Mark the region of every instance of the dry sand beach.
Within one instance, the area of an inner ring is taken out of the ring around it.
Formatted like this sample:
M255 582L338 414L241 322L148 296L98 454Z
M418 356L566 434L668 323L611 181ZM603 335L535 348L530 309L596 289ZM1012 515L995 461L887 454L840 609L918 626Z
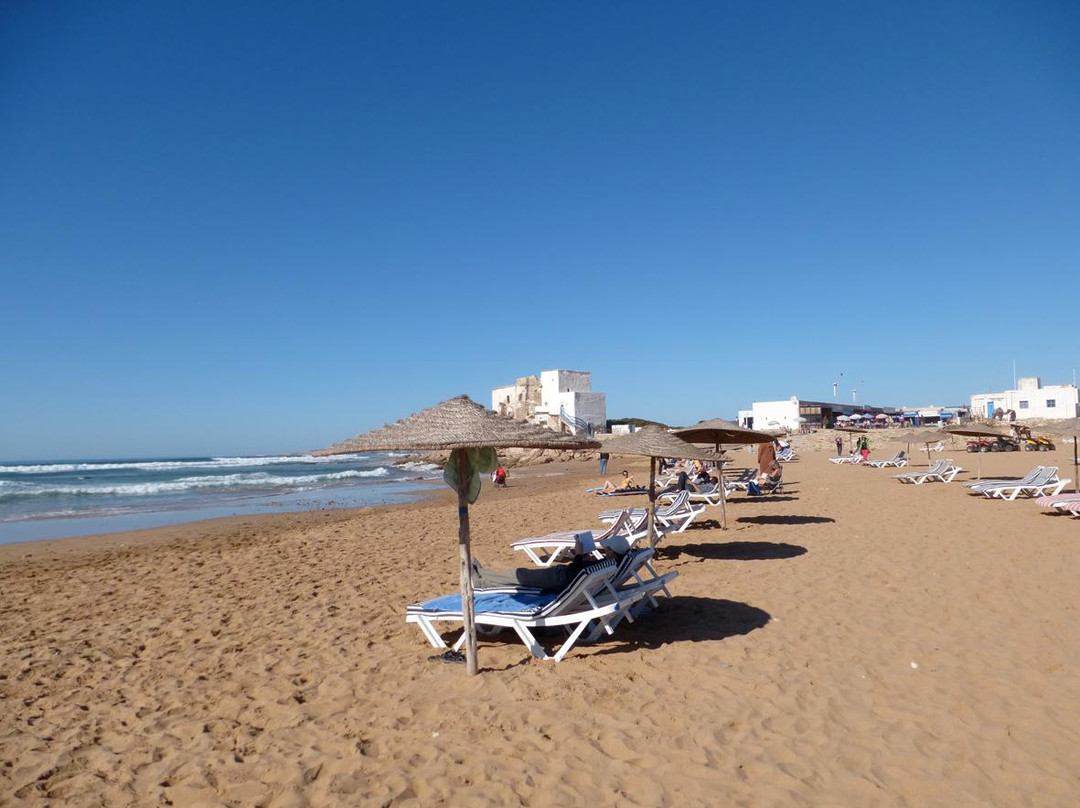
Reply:
M596 645L578 647L560 664L534 660L516 639L480 640L480 677L428 658L435 652L403 618L406 604L456 590L456 511L445 488L419 504L355 511L240 518L124 535L0 547L0 805L461 806L1072 806L1080 802L1080 562L1080 520L1044 514L1032 503L977 500L957 483L902 487L884 470L833 466L811 440L794 439L802 459L786 466L784 496L735 500L729 507L730 530L697 526L662 543L658 568L680 572L662 608ZM595 514L614 505L583 492L597 480L594 461L513 470L508 491L485 489L472 512L474 553L489 567L526 563L507 547L512 539L596 524ZM1049 454L985 455L983 475L1020 475L1036 463L1052 462L1071 477L1071 446ZM647 476L644 463L613 460L610 468ZM967 468L974 458L958 449L948 454Z

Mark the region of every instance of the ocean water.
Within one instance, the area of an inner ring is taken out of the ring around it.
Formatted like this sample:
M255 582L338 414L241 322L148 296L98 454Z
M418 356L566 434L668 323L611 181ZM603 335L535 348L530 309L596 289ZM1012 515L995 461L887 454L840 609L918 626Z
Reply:
M432 465L406 461L402 455L375 453L315 458L309 455L141 459L137 460L86 460L0 463L0 543L5 543L137 529L229 515L358 507L404 501L430 489L431 482L441 478L441 469Z

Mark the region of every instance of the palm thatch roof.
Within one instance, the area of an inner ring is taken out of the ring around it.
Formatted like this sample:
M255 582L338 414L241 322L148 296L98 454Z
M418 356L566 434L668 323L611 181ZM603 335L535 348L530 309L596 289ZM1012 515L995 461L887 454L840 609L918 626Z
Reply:
M311 453L317 456L352 453L403 450L443 450L485 448L595 449L601 445L592 438L559 433L546 428L498 414L462 395L445 401L400 420Z

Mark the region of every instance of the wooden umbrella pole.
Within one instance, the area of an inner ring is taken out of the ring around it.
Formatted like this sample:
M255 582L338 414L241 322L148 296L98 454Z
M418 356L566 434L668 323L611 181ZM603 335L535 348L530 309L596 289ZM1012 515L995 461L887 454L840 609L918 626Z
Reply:
M461 591L464 626L466 637L467 674L471 676L478 674L477 643L475 623L469 516L467 494L469 483L466 449L455 450L457 465L457 480L459 527L459 545L461 569Z
M1080 459L1077 458L1077 436L1072 434L1072 493L1076 494L1080 494Z
M648 541L650 547L655 547L656 543L655 524L656 498L655 482L656 468L656 458L650 456L649 507L647 517Z
M721 529L726 529L727 524L726 515L726 488L723 476L723 459L718 460L718 471L719 469L718 479L721 496L722 512ZM718 456L720 453L720 445L718 441L714 448Z

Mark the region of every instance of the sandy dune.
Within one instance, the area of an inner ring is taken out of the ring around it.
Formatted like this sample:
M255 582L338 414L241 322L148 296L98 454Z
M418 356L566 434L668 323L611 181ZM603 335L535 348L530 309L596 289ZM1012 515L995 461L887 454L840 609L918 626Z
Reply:
M461 667L427 659L435 652L403 618L407 603L456 590L456 513L447 491L419 504L382 509L236 519L125 535L0 548L0 805L467 806L493 805L788 806L1074 806L1080 799L1080 520L1043 514L1030 501L1002 502L971 498L960 485L901 486L884 470L832 466L814 450L786 468L786 494L729 505L730 530L697 526L662 543L660 570L679 569L671 601L607 641L577 648L560 664L534 660L516 640L480 641L481 676L468 678ZM526 563L507 548L513 538L596 524L595 513L613 504L582 492L596 480L593 463L577 462L514 471L507 491L485 490L472 512L474 551L489 567ZM1052 453L983 456L983 475L1020 475L1037 462L1053 462L1071 477L1071 448ZM611 467L647 477L644 463L614 460ZM974 457L951 452L963 466Z

